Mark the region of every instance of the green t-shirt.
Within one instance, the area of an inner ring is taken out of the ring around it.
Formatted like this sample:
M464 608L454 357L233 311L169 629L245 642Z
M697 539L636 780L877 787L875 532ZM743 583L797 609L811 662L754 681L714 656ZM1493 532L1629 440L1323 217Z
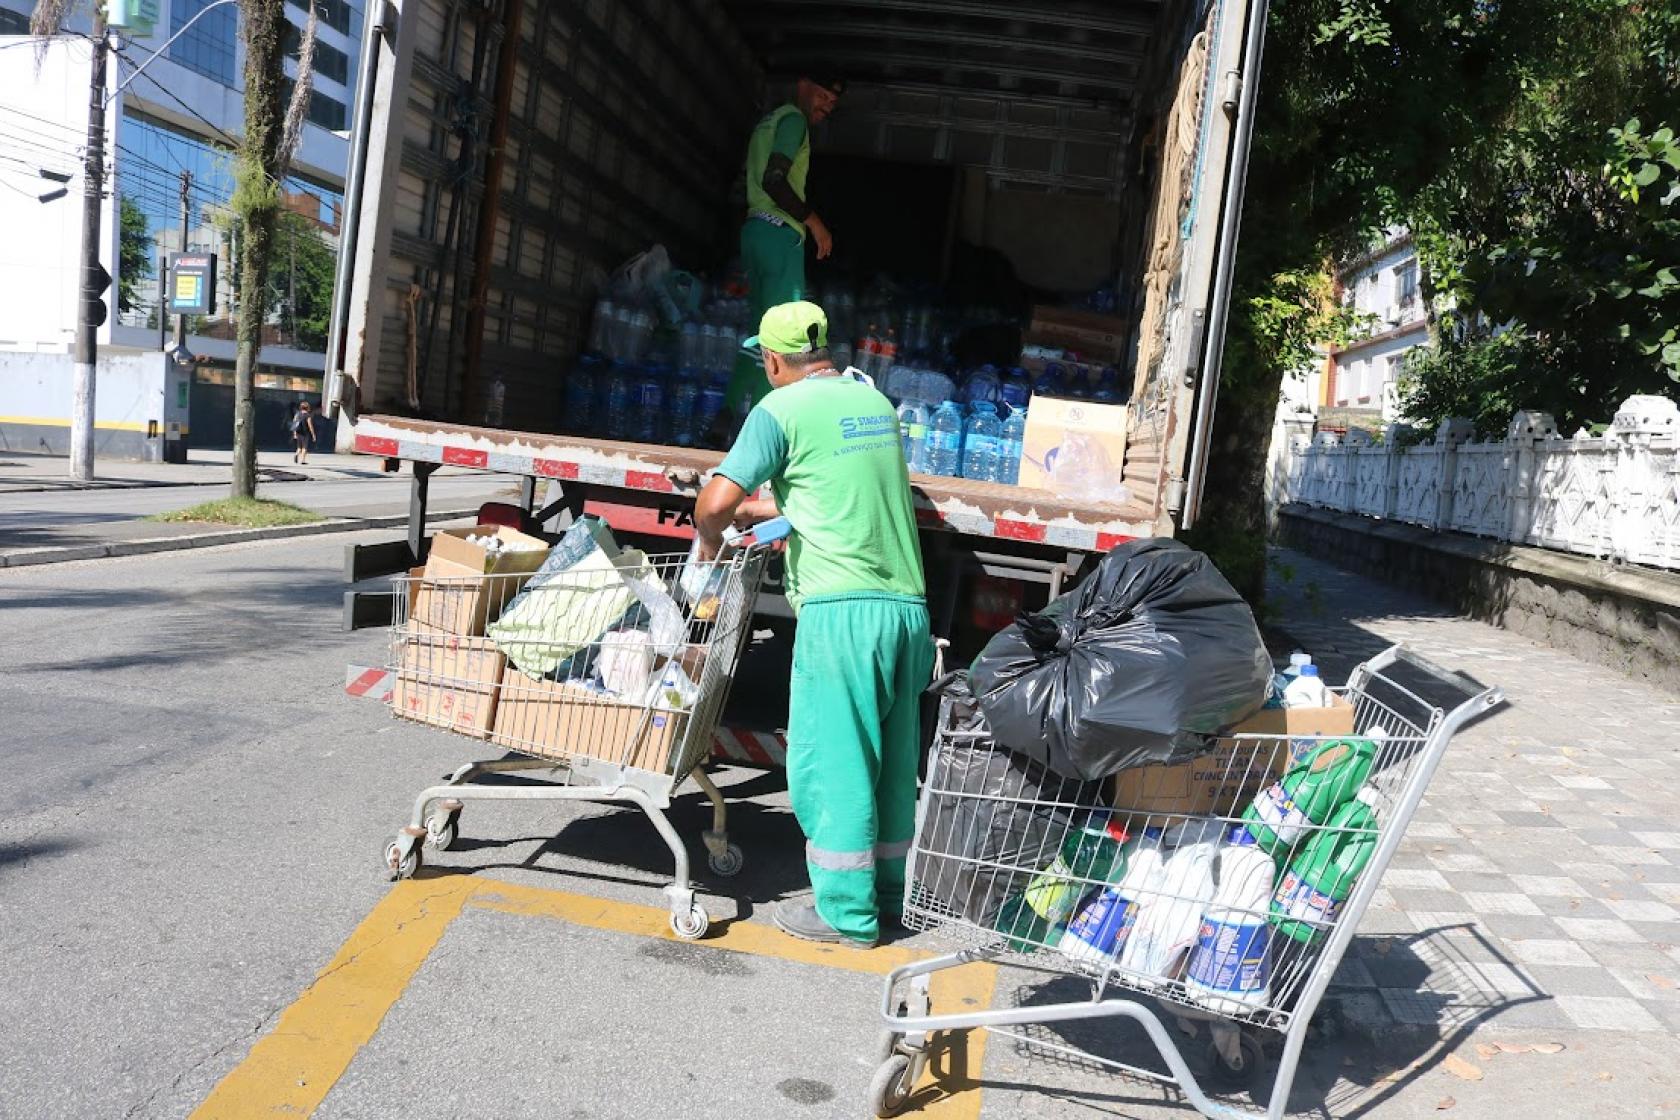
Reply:
M783 104L762 118L750 137L745 166L746 191L749 210L765 212L781 218L804 240L805 227L777 204L764 189L762 181L772 153L782 154L792 162L786 179L800 199L806 199L806 184L811 153L808 124L796 104Z
M718 472L751 493L768 480L778 505L795 529L786 554L786 592L793 609L814 597L866 590L923 597L925 585L912 499L896 413L888 399L867 384L846 376L814 376L771 391L754 407Z

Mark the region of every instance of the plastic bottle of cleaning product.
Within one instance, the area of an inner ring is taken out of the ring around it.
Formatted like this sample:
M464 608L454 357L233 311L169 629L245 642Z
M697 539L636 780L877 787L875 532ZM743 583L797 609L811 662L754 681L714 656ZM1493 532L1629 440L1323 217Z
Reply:
M1310 663L1299 666L1298 675L1286 687L1283 694L1283 708L1320 708L1329 706L1329 694L1318 674L1318 667Z
M1041 946L1057 946L1063 935L1062 927L1085 895L1093 892L1093 884L1109 880L1127 837L1123 826L1104 812L1094 812L1081 828L1070 829L1055 860L1031 880L1025 891L1005 904L993 927L1011 936L1011 949L1029 952Z
M1152 827L1126 845L1110 871L1112 885L1092 894L1083 903L1058 944L1058 950L1069 959L1098 963L1112 961L1125 945L1137 921L1141 906L1160 889L1164 871L1161 829Z
M1327 740L1305 751L1282 777L1262 791L1243 814L1245 826L1264 851L1279 858L1302 839L1309 825L1327 823L1338 808L1352 800L1369 776L1379 743L1373 737Z
M1167 857L1158 893L1144 901L1131 934L1123 949L1120 968L1148 981L1169 981L1178 979L1191 949L1195 946L1202 920L1215 892L1214 865L1219 849L1218 843L1205 841L1180 846Z
M960 470L963 433L963 418L961 406L957 402L948 399L941 404L929 422L926 446L929 473L952 477L958 476Z
M1220 849L1216 869L1217 886L1213 900L1199 927L1197 942L1189 961L1185 983L1190 996L1214 1010L1234 1015L1266 1004L1270 1001L1269 914L1273 893L1275 865L1243 827L1230 829L1225 846Z
M1316 832L1291 861L1272 897L1270 909L1277 933L1308 945L1321 938L1336 917L1374 852L1378 840L1375 790L1361 789L1355 799L1342 805L1330 818L1325 829Z

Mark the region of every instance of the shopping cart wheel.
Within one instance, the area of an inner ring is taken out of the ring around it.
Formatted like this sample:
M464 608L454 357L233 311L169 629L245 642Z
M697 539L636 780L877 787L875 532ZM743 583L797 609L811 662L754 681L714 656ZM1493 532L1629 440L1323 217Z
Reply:
M895 1053L880 1064L872 1080L870 1088L870 1105L875 1116L882 1119L898 1116L908 1102L913 1090L912 1075L913 1063L907 1055Z
M708 866L714 874L726 878L733 877L741 871L744 865L744 851L736 844L730 841L721 852L708 853Z
M671 928L678 937L687 940L696 940L703 937L709 927L709 918L704 909L698 904L693 904L686 915L673 913L670 919Z
M436 813L426 820L426 844L440 851L448 851L458 839L458 823L460 811L456 810L445 813Z
M1210 1087L1221 1092L1238 1092L1250 1090L1260 1085L1266 1071L1266 1058L1259 1039L1245 1031L1239 1034L1239 1054L1234 1062L1226 1060L1216 1045L1210 1044L1208 1049L1209 1073L1206 1079Z
M412 878L421 867L423 862L420 845L411 843L405 851L401 840L391 842L385 852L385 863L393 880L398 880Z

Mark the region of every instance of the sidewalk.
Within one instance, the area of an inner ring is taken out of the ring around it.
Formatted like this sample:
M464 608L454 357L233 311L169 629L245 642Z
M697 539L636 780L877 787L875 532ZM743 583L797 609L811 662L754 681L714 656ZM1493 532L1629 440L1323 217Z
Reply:
M81 482L68 478L69 464L65 457L0 450L0 493L45 492L173 486L227 486L231 480L232 450L191 449L186 464L152 463L113 459L97 460L93 482ZM389 478L378 458L362 455L312 452L307 466L294 463L290 451L260 451L257 457L260 483ZM462 468L442 467L433 477L464 473Z

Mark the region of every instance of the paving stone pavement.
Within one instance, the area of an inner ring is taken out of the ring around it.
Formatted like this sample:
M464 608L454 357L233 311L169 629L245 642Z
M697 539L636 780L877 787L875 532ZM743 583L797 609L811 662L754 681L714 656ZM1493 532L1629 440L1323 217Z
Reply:
M1432 1029L1459 1042L1483 1028L1666 1034L1680 1033L1680 698L1512 633L1452 614L1427 601L1291 551L1275 550L1270 575L1271 625L1314 656L1331 682L1341 681L1356 663L1399 642L1443 667L1504 689L1510 705L1454 739L1326 1000L1360 1033ZM1454 692L1442 682L1429 681L1427 698L1450 706Z

